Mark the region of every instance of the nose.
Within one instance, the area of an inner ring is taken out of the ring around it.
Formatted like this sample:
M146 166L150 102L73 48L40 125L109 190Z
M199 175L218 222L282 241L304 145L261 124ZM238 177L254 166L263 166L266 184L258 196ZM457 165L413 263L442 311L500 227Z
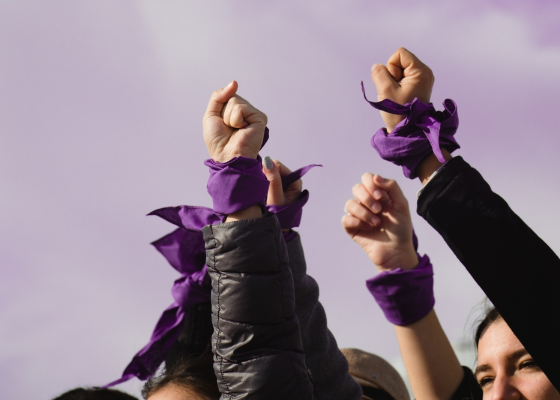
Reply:
M503 375L496 377L492 383L491 393L490 400L521 400L522 397L520 392L518 391L513 382L511 377Z

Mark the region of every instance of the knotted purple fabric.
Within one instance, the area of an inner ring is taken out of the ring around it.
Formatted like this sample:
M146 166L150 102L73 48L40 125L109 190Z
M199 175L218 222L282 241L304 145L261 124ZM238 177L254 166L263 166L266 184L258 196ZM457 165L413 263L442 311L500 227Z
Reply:
M402 115L407 117L397 124L392 132L388 134L385 128L379 129L371 139L371 144L383 159L403 167L404 175L411 180L417 177L415 170L424 158L433 152L442 165L446 163L440 147L444 147L451 153L461 147L454 138L459 122L456 103L450 99L446 99L443 104L445 111L436 111L432 103L428 104L422 102L415 98L411 103L400 105L388 99L377 102L370 102L366 96L364 86L362 81L362 90L365 100L374 108L391 114Z
M152 243L152 244L182 276L175 281L172 290L172 295L175 301L163 313L158 321L148 344L137 353L125 369L121 378L104 386L109 387L126 381L134 377L145 380L152 376L165 358L169 350L181 333L189 310L195 304L210 301L211 281L206 271L205 258L206 257L203 236L201 230L203 226L213 223L219 223L219 217L214 214L213 210L203 207L180 206L158 209L148 215L157 215L179 227L171 233Z
M182 276L175 282L172 289L174 303L165 310L156 325L148 344L137 353L126 368L121 378L104 386L109 387L126 381L134 377L144 380L150 378L165 359L170 349L182 331L190 308L195 304L210 301L211 289L211 281L206 271L205 259L206 255L202 231L203 226L218 224L222 222L227 214L245 209L256 204L264 205L269 184L262 170L260 156L256 159L238 157L226 163L217 163L213 160L208 160L204 163L210 167L210 177L207 188L213 199L214 208L191 206L166 207L154 211L147 215L156 215L179 227L175 231L152 243L155 247ZM295 202L284 206L263 206L268 210L276 213L282 228L287 229L299 226L301 219L303 205L308 201L309 194L306 189ZM297 170L283 177L282 182L284 189L302 177L312 168L319 165L313 164ZM296 235L292 232L284 232L286 242ZM263 147L270 134L266 127L263 142Z
M405 326L417 321L427 315L434 308L435 300L433 293L433 268L427 255L421 256L417 253L419 263L414 269L405 271L400 268L387 272L382 272L375 277L366 281L366 285L380 307L388 321L396 325ZM415 251L419 245L416 236L413 231L413 240Z

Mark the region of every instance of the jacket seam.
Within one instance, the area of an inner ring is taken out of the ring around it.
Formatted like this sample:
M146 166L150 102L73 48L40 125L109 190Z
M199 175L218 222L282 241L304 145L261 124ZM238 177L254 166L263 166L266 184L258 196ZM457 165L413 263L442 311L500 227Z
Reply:
M212 256L212 260L214 269L218 272L218 279L217 286L218 284L217 297L217 304L218 308L217 313L217 321L216 325L217 329L217 340L216 347L219 348L221 347L221 337L220 318L221 306L220 302L221 292L221 288L222 272L216 268L216 261L217 241L214 235L214 232L211 226L212 234L212 238L214 242L214 248ZM219 367L220 375L227 389L229 397L231 398L231 390L229 385L224 375L223 369L224 359L220 355ZM217 354L217 348L216 351Z

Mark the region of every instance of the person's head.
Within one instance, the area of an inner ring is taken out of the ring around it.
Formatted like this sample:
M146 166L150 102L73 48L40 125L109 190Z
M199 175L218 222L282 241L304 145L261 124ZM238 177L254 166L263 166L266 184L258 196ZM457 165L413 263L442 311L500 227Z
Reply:
M482 387L484 400L496 399L543 400L560 400L560 394L555 388L500 315L496 308L492 307L487 312L485 317L478 326L475 333L475 342L478 352L477 367L475 371L475 377Z
M126 393L113 389L85 388L76 388L64 393L52 400L137 400L136 398Z
M177 354L179 349L175 348L173 362L166 361L166 366L161 374L149 379L144 386L142 392L142 396L147 400L219 400L220 394L213 368L213 361L212 354L209 348L201 354L193 356L189 355L187 351Z

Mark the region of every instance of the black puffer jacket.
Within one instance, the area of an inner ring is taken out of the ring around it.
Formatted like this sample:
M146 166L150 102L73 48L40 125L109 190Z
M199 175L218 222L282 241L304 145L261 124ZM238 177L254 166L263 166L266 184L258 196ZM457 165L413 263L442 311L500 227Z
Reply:
M240 221L207 226L203 228L209 274L212 279L212 317L214 328L212 343L214 355L214 369L223 399L313 399L313 387L308 376L298 322L295 312L295 296L293 279L288 263L288 255L279 224L274 214L267 213L260 219Z

